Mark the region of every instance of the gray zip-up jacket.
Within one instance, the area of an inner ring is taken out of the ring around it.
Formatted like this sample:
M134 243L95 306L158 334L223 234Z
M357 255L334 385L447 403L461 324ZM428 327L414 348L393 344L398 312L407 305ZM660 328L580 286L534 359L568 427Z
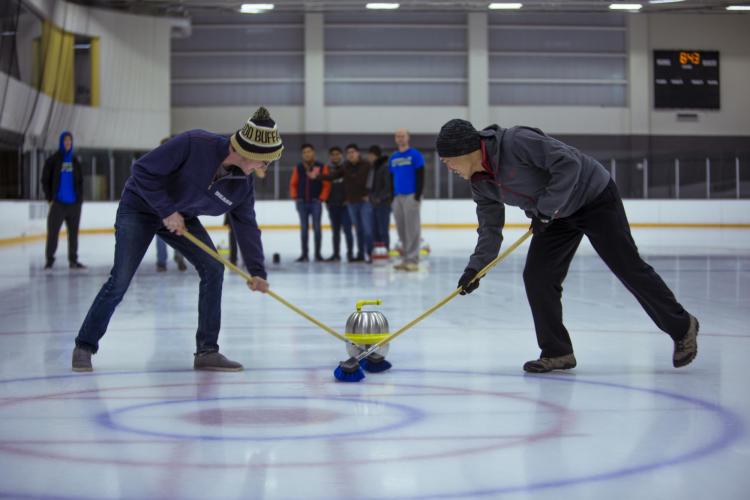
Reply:
M568 217L596 198L606 187L611 176L598 161L570 146L547 135L539 129L519 126L506 129L493 125L481 131L483 165L486 171L475 174L472 178L472 196L477 205L478 229L478 242L466 268L480 270L498 255L502 241L502 231L505 221L505 204L520 207L530 218L541 214L556 219Z

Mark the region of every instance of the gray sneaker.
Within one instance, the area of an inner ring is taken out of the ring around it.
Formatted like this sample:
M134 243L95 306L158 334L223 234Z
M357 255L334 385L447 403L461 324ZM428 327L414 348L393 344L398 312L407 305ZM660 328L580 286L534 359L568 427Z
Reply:
M577 363L573 353L567 355L556 357L541 357L536 360L526 362L523 367L524 371L531 373L544 373L556 370L564 370L576 367Z
M697 336L699 329L699 322L694 316L690 315L690 321L688 330L683 338L674 342L673 365L676 368L682 367L691 363L697 355Z
M218 352L209 352L205 353L196 353L194 359L194 370L211 371L222 371L231 372L242 371L243 367L240 363L229 360L225 356Z
M73 351L72 358L72 370L75 372L89 372L93 371L91 360L92 353L88 350L84 348L76 346Z

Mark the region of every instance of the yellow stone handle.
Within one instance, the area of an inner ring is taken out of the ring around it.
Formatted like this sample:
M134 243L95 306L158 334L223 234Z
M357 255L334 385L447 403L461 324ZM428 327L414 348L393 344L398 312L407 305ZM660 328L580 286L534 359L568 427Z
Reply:
M361 300L356 302L356 308L357 312L361 312L363 306L366 305L381 305L383 301L379 300Z

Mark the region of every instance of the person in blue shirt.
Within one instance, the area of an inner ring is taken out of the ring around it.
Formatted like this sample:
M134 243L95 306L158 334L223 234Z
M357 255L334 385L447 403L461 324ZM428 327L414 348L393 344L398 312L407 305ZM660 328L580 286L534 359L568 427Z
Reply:
M389 160L389 167L393 180L394 196L392 204L393 214L403 251L402 256L402 262L393 267L398 270L412 272L418 270L421 234L420 205L424 183L424 160L420 152L409 146L410 137L407 129L400 129L395 132L394 137L398 150L392 154Z
M68 260L70 269L84 269L77 256L79 226L83 199L83 178L81 166L73 151L73 137L70 132L65 131L60 134L58 151L47 159L43 168L41 179L42 188L49 205L49 212L47 222L47 236L45 253L46 259L45 269L51 269L54 263L59 233L63 222L65 222L68 235Z
M247 286L253 291L268 292L261 236L254 211L255 193L252 173L257 170L265 170L271 162L280 158L283 148L281 137L267 109L261 106L242 128L229 137L200 130L191 130L178 135L135 161L122 194L115 221L115 257L108 281L103 286L92 304L75 340L72 363L73 371L92 371L91 355L97 352L111 317L126 291L153 238L157 234L186 258L196 269L200 277L194 370L239 371L244 367L219 353L218 339L221 317L221 301L224 266L181 235L187 231L215 250L215 246L197 216L229 214L246 267L253 277Z

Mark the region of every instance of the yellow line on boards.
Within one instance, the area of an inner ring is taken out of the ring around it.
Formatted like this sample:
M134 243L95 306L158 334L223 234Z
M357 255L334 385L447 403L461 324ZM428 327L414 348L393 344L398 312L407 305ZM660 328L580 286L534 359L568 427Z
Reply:
M630 227L634 229L750 229L750 223L730 223L726 224L716 223L631 223ZM9 246L46 240L46 234L35 234L6 238L0 238L0 246ZM463 224L446 224L424 223L421 228L426 229L454 230L467 229L476 229L478 225L469 223ZM286 230L299 230L300 226L295 224L269 224L260 226L261 230L267 231ZM114 228L93 228L91 229L80 229L79 234L93 235L102 234L114 234ZM504 228L513 229L528 229L529 224L507 223ZM206 226L207 231L217 231L226 230L227 226L220 225L216 226ZM321 227L329 231L330 225L325 224ZM61 231L61 236L67 235L66 231Z

